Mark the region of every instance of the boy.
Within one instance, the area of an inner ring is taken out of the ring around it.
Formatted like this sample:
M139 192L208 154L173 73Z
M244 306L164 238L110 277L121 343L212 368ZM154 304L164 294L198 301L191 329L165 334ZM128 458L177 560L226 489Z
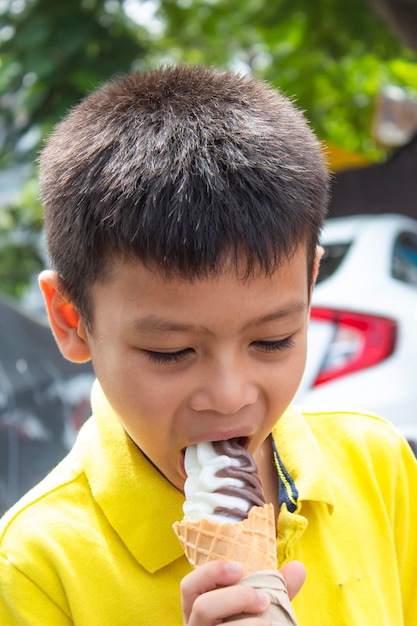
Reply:
M71 453L50 475L7 513L1 524L0 573L0 621L2 625L166 625L211 626L242 612L252 613L247 626L264 625L265 599L250 588L233 586L242 573L235 564L212 563L191 572L171 525L182 517L185 447L193 443L239 437L256 459L267 500L276 506L279 564L284 566L290 588L299 586L300 571L288 561L302 561L307 569L306 583L293 602L300 625L385 624L417 624L415 593L416 516L415 491L417 480L416 463L404 440L383 420L354 413L301 413L290 405L304 368L309 303L320 255L318 239L326 209L328 177L318 143L301 115L284 96L255 80L200 67L181 67L155 70L122 77L91 94L58 125L41 155L41 195L45 211L45 226L53 270L42 272L40 279L54 335L64 356L79 363L91 358L97 378L92 395L93 416L84 426Z

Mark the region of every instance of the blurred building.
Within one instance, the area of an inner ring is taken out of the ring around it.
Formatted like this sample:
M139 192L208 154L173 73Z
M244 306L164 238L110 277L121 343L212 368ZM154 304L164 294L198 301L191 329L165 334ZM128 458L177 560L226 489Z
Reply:
M388 87L379 94L376 106L373 127L373 134L379 144L391 150L391 156L384 163L366 164L361 157L331 146L328 151L329 164L334 171L331 200L329 210L330 217L355 214L400 213L417 219L417 101L409 98L404 91L396 87Z

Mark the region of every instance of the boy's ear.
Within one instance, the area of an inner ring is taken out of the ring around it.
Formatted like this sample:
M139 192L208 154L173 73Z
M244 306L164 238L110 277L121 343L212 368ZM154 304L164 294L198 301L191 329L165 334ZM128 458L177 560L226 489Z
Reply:
M69 302L63 292L59 277L56 272L49 270L43 270L39 277L39 284L44 297L51 328L59 348L64 357L73 362L87 362L90 358L90 353L85 326L74 306Z
M314 263L313 272L313 284L315 284L319 269L321 259L322 259L324 253L324 249L322 246L318 245L316 250L316 254Z
M314 262L312 278L310 290L310 302L311 300L312 292L316 281L319 269L321 259L324 253L324 251L323 247L319 245L316 250L316 254Z

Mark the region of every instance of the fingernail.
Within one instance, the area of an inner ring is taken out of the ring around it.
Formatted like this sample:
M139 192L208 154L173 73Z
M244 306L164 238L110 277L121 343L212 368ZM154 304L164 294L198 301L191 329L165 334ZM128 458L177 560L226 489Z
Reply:
M269 606L269 597L265 594L261 592L258 592L257 595L262 609L268 608L266 607Z
M236 573L241 573L242 571L242 566L240 563L236 562L228 562L227 565L227 570L231 573L235 574Z

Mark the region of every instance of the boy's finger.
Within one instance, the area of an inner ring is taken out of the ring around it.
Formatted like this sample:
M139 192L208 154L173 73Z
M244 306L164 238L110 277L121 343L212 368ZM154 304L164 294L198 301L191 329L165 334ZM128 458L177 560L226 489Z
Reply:
M213 561L194 570L183 579L181 583L181 588L182 604L184 615L187 621L189 617L196 598L205 593L216 589L219 587L231 585L238 581L243 576L243 570L240 564L232 562L227 562Z
M289 598L292 600L296 595L299 591L303 585L306 577L306 568L301 562L297 561L293 561L283 565L280 569L280 571L284 577L286 584L288 592Z
M244 614L247 624L252 623L249 616L254 615L253 623L259 624L259 620L255 620L256 616L259 618L270 605L270 600L267 595L250 587L240 586L229 586L210 591L198 597L194 603L188 621L185 622L187 626L213 626L227 621L232 624L236 623L234 617Z

